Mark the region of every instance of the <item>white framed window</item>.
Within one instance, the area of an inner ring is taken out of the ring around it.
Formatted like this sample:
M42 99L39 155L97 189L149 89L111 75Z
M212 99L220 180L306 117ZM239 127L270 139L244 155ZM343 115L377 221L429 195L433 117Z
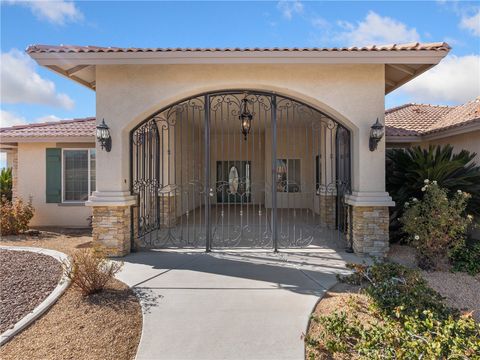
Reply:
M277 192L286 192L293 193L300 192L301 176L300 159L277 159L277 175L276 184Z
M95 190L96 176L95 172L96 152L95 148L89 149L62 149L62 202L83 202L87 201L90 194Z

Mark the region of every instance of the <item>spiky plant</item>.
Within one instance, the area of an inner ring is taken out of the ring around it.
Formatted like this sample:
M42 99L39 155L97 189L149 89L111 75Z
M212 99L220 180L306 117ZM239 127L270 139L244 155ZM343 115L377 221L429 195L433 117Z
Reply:
M395 208L391 210L391 229L394 237L399 225L397 219L402 215L405 202L414 197L421 199L423 195L421 189L424 185L424 179L436 180L439 186L448 189L451 193L461 190L472 195L467 207L467 212L479 216L480 212L480 168L474 161L476 154L465 149L455 154L452 145L438 146L430 145L428 149L417 146L406 149L388 149L386 153L386 187L396 204Z
M8 200L12 201L12 168L3 168L0 173L0 198L4 197Z

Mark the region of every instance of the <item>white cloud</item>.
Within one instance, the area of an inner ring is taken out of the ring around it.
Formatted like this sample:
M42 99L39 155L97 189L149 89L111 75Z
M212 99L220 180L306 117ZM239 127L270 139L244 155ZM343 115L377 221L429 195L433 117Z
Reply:
M47 105L69 109L73 108L74 102L68 95L56 92L55 85L52 81L42 78L35 70L35 62L23 53L13 48L10 52L1 54L1 61L2 65L0 68L1 90L1 101L4 103L23 103Z
M475 14L471 16L466 15L462 16L460 24L460 27L463 29L469 30L472 34L476 36L480 36L480 9L478 9L476 14Z
M48 115L37 118L34 122L42 123L45 122L53 122L61 120L60 118L52 114L53 115Z
M18 125L22 125L27 123L26 119L11 112L6 111L4 110L0 110L0 127L8 127Z
M280 0L277 5L278 9L282 12L283 16L289 20L291 20L294 14L300 14L302 13L304 8L302 2L298 0L289 1L287 0Z
M36 118L29 122L24 116L20 116L13 112L0 109L0 127L8 127L18 125L22 125L30 123L35 123L52 122L61 120L62 119L54 115L48 115Z
M383 17L370 10L365 19L355 24L343 21L337 23L345 30L337 35L337 39L342 41L349 45L353 45L360 46L376 44L403 43L419 41L420 37L415 28L409 28L404 23L389 17Z
M440 103L444 102L457 103L464 103L473 99L480 95L480 55L475 55L459 56L451 55L445 58L440 64L403 86L399 91L411 96L413 102L424 103Z
M51 23L59 25L63 25L67 22L72 21L70 22L80 21L83 19L83 15L79 9L75 5L73 1L57 0L53 1L35 0L26 1L18 0L8 0L7 3L27 6L32 12L36 16L40 19L45 20Z

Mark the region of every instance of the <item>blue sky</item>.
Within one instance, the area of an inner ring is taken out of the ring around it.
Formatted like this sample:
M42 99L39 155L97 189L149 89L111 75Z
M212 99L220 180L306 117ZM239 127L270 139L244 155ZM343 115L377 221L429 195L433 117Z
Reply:
M1 45L2 57L1 118L2 126L31 122L90 116L95 114L95 101L94 92L40 67L22 53L29 44L64 44L137 47L244 47L251 46L274 47L298 47L364 45L372 42L381 43L420 41L447 41L453 48L450 57L421 79L387 96L386 108L408 102L425 102L443 104L459 104L480 95L480 2L455 2L439 1L417 2L311 2L307 1L219 2L164 2L94 1L20 2L15 0L1 1Z

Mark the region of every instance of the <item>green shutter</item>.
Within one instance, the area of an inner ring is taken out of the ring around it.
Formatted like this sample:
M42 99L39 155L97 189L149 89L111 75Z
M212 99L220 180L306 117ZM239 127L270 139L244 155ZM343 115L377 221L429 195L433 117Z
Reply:
M61 203L61 148L47 148L46 151L46 203Z

